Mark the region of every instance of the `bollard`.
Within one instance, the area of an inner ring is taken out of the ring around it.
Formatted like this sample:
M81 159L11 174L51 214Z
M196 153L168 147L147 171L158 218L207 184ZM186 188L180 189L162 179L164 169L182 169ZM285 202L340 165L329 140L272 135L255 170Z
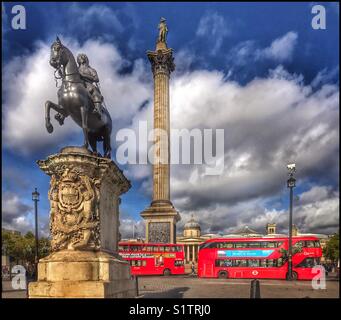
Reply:
M140 295L139 294L138 285L138 277L136 274L135 278L136 288L136 296Z
M256 298L261 298L260 291L260 283L258 279L255 279L251 281L250 296L251 299Z

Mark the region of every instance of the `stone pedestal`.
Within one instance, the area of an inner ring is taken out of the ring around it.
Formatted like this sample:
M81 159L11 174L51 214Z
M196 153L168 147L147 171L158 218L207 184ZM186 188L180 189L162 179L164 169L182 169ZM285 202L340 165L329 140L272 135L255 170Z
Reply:
M117 253L119 237L119 196L130 188L130 184L121 171L110 159L101 158L93 155L86 149L75 147L66 147L58 154L50 156L45 160L37 161L40 168L47 174L51 176L50 188L48 194L51 208L50 213L50 225L52 253L47 257L40 260L38 266L38 281L29 284L29 298L106 298L133 297L136 291L134 282L131 277L129 264L121 259Z
M146 223L146 241L152 243L176 243L176 224L180 218L179 214L174 207L170 201L160 202L152 202L151 206L142 212L141 215Z

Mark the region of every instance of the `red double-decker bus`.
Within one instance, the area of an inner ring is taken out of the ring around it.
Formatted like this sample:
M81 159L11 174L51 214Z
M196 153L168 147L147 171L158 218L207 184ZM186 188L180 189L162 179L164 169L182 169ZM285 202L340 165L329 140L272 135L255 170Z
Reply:
M198 276L203 277L226 278L263 278L286 279L288 275L288 237L267 238L263 237L261 238L220 238L207 240L200 247L198 259ZM315 237L300 237L292 237L293 251L292 263L293 267L293 279L306 280L314 278L317 274L312 272L315 265L319 265L322 254L319 239Z
M175 244L140 243L119 242L119 255L125 260L129 261L131 268L131 274L136 275L163 275L167 276L185 273L184 258L184 249L183 245Z

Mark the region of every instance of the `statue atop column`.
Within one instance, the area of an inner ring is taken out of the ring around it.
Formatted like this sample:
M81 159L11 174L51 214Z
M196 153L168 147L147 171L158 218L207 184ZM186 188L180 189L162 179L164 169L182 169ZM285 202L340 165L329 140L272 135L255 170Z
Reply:
M168 31L168 29L166 23L166 19L162 17L161 16L160 22L158 27L159 31L159 33L158 42L162 42L166 43L166 39Z

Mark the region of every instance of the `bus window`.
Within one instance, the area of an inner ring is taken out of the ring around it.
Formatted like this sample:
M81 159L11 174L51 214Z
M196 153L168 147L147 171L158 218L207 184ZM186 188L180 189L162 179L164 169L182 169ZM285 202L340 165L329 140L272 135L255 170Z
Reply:
M320 247L320 241L319 240L315 240L314 243L315 243L315 247L318 248Z
M257 248L261 247L261 246L260 242L250 242L249 244L248 242L248 247L251 248Z
M234 264L232 264L236 267L247 267L247 260L234 260Z
M312 268L320 263L319 258L305 258L302 262L295 266L295 267L300 268Z
M275 248L276 247L276 243L274 242L268 242L268 246L266 247L271 248Z
M158 252L158 246L153 246L152 249L153 252Z
M308 240L307 242L306 240L305 246L309 248L313 248L315 246L314 241Z
M239 243L235 243L235 248L246 248L247 247L247 243L243 242Z
M226 259L217 259L215 262L215 266L218 267L232 267L233 265L232 260Z
M260 260L248 260L248 266L251 267L259 267L260 265Z
M273 259L267 259L266 262L266 266L269 267L275 267L276 265L275 260Z
M142 260L142 266L144 266L145 268L146 264L146 260Z
M170 251L172 252L176 252L176 247L175 246L171 246L170 248L169 246Z
M224 262L224 266L228 267L232 267L233 265L233 264L232 260L225 260Z
M129 246L125 245L127 246L123 246L123 250L125 251L129 251Z
M118 250L121 251L125 250L123 248L125 247L121 246L118 246Z
M299 241L295 243L294 246L294 247L300 249L301 251L304 246L304 241Z
M164 249L165 252L170 252L170 247L169 246L165 246Z
M279 267L283 266L283 261L284 263L283 258L278 258L277 261L277 267Z
M279 247L283 245L283 242L277 242L277 247Z
M217 247L220 248L233 248L233 243L221 242L220 244L219 242Z
M212 243L208 243L207 247L205 246L207 248L217 248L218 247L218 243L214 242L210 242Z
M222 267L223 265L223 260L217 260L219 259L215 260L215 266L218 267Z

